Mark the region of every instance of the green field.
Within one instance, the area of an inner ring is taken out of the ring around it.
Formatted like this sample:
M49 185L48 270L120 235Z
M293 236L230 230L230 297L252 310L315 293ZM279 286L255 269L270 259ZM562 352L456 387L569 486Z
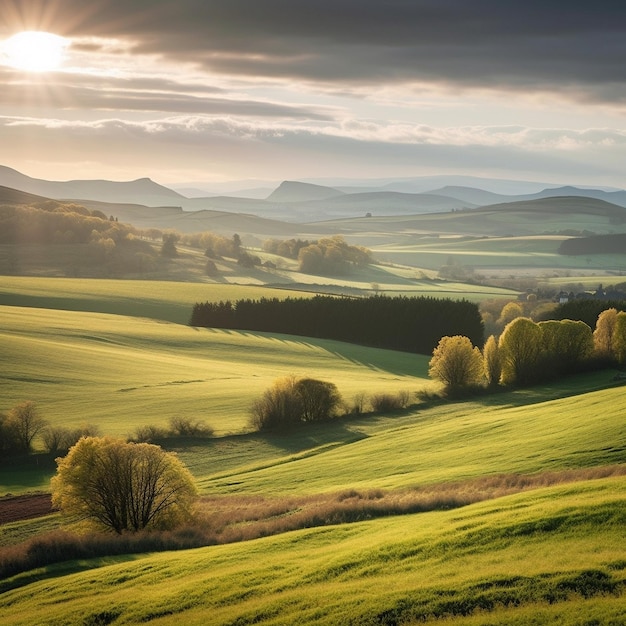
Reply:
M222 504L246 497L301 498L321 494L340 499L354 490L400 494L415 487L457 484L471 492L475 481L530 476L541 486L542 475L590 470L567 481L510 495L491 494L492 499L457 508L305 529L249 541L184 551L73 561L50 565L1 582L0 624L268 624L414 624L512 625L615 626L626 622L626 476L593 477L594 468L626 466L626 395L609 370L567 378L546 385L482 396L466 402L423 402L396 413L351 417L285 434L246 433L248 405L280 375L303 374L334 382L348 401L357 393L416 391L434 387L427 377L428 357L297 337L189 328L181 313L197 300L255 297L269 292L261 287L115 281L3 278L0 290L0 412L25 399L35 400L43 416L55 425L98 424L103 434L126 435L142 424L164 425L173 414L208 421L218 436L175 449L197 479L202 494L222 496ZM53 466L38 466L39 454L27 462L0 466L0 495L46 488ZM1 526L1 547L59 526L61 520L56 516Z
M102 567L80 572L88 563L71 563L35 573L23 587L4 593L0 624L173 624L407 624L442 618L453 624L622 624L626 618L626 606L621 595L626 578L624 536L626 479L621 477L539 490L447 512L436 512L293 532L284 535L241 543L193 550L92 563Z

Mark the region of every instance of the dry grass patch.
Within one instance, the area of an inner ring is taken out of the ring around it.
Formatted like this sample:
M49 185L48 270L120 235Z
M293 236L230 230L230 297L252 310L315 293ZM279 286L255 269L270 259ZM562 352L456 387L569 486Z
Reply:
M0 579L9 577L54 563L77 559L90 559L149 552L177 550L245 541L300 529L349 523L383 517L452 509L529 490L569 483L626 475L626 465L613 465L601 467L526 475L504 474L400 490L348 490L336 493L276 498L250 495L205 496L201 499L195 522L172 531L127 533L121 536L106 533L85 535L63 530L56 530L0 550ZM0 586L0 592L14 586L14 581Z

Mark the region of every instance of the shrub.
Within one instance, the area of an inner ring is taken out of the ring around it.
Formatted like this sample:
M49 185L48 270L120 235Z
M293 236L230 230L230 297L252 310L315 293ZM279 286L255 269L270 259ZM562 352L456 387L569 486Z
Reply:
M293 375L275 381L272 387L265 391L262 397L254 402L250 410L250 424L256 430L287 429L304 422L325 420L335 416L342 400L335 384L310 378L297 378Z
M78 442L81 437L88 436L99 436L99 429L96 425L86 424L80 428L72 430L64 427L47 427L42 431L41 436L46 452L53 454L61 452L66 452L74 445Z
M379 393L372 396L370 400L372 408L375 412L380 413L399 410L407 407L410 399L410 393L406 391L401 391L395 394L387 393Z

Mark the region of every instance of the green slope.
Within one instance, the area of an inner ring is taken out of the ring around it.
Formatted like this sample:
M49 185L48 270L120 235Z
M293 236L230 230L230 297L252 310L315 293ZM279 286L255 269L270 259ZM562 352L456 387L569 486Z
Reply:
M3 411L26 398L36 401L45 417L55 424L74 427L86 422L98 424L104 433L124 435L143 424L165 424L172 415L180 415L207 420L219 435L246 429L249 405L278 377L293 374L311 376L334 382L348 402L357 392L415 390L431 384L426 380L427 356L372 349L330 341L314 341L286 336L271 336L246 332L200 329L142 318L90 313L4 306L0 308L0 391Z
M447 512L438 512L295 532L243 543L148 556L84 572L68 573L97 563L75 563L39 572L35 581L3 594L0 624L138 624L142 623L199 625L212 624L406 624L426 621L467 624L467 616L474 614L471 624L621 624L626 618L626 605L623 600L626 566L624 527L626 523L626 478L620 477L539 490Z

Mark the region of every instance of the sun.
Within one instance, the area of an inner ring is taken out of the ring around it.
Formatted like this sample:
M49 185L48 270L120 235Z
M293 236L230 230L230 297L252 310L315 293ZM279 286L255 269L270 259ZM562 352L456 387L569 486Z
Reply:
M45 31L23 31L12 36L3 43L1 49L8 65L16 69L37 72L51 71L60 67L63 61L64 53L70 42L65 38Z

